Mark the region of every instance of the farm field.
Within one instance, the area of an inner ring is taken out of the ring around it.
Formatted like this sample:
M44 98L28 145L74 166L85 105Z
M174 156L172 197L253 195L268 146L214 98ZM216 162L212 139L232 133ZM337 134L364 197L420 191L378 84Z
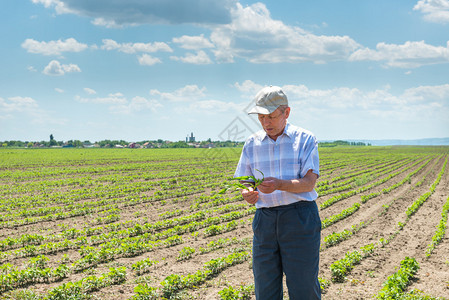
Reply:
M0 149L0 299L210 299L256 299L252 293L251 246L251 224L255 208L244 201L238 192L218 193L228 177L233 175L241 150L236 148L215 149ZM449 147L335 147L320 149L320 177L316 186L322 226L320 277L324 299L398 299L392 295L401 295L409 299L449 299L449 235L447 231L449 206ZM289 296L285 287L285 300Z

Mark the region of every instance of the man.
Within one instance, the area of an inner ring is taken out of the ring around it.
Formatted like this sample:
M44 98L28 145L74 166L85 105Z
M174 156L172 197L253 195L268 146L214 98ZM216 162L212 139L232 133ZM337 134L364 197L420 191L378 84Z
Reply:
M317 194L314 187L319 174L319 161L316 137L312 133L287 122L290 112L286 95L279 87L271 86L262 89L255 97L256 105L248 114L257 114L263 129L249 137L246 141L234 177L253 175L261 179L260 170L265 176L263 183L258 186L256 190L250 187L242 190L242 196L249 204L255 204L257 209L253 221L253 266L256 300L272 300L283 299L283 272L286 276L286 281L290 300L321 299L321 292L318 280L321 222L315 201Z

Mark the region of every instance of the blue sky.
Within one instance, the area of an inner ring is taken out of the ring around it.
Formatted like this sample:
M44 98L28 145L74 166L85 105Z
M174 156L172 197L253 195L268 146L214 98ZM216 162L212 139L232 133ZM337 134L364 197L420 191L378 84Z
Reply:
M449 0L392 1L388 0L365 1L353 0L284 1L188 0L100 0L90 1L68 0L5 0L0 2L0 34L2 42L0 49L0 140L40 141L49 139L51 133L57 141L119 139L137 141L157 139L182 140L192 131L198 140L243 140L258 128L257 121L246 113L259 89L267 85L282 86L292 108L289 122L310 130L321 140L350 139L411 139L449 137Z

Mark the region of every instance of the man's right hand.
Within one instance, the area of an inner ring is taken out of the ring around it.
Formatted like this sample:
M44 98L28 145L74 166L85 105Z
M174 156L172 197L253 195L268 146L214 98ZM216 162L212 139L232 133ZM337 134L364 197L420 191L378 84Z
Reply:
M247 202L250 204L254 204L258 201L259 197L259 192L254 190L254 189L250 187L247 189L242 189L241 192L242 196L246 202Z

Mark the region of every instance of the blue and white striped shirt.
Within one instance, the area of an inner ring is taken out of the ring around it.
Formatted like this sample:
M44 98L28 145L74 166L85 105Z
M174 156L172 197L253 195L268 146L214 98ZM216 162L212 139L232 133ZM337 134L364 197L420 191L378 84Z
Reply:
M305 176L309 170L318 175L319 175L319 161L318 148L316 138L312 133L302 128L291 125L287 122L284 132L274 142L263 129L252 135L246 140L234 177L245 176L254 176L257 178L263 178L258 170L262 171L265 177L274 177L279 179L288 180L301 178ZM318 196L316 191L300 193L294 193L276 190L272 193L268 194L259 191L259 199L256 203L256 208L281 206L290 204L299 201L314 201Z

